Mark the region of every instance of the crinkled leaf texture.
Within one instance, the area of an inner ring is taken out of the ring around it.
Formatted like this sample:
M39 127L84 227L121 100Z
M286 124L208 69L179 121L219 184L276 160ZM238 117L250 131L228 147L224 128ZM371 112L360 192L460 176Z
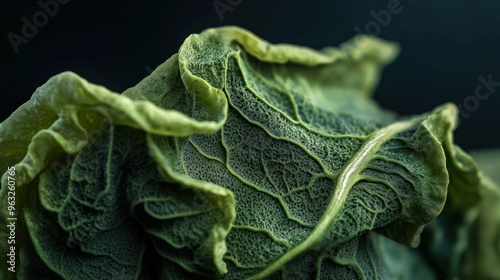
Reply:
M359 35L340 49L330 48L319 51L291 45L272 45L238 27L223 27L188 37L178 52L138 84L120 95L90 83L70 72L57 75L36 91L31 99L0 125L0 169L16 166L19 223L25 233L18 236L20 260L17 275L24 279L197 279L204 277L227 279L430 279L436 276L412 247L418 246L421 230L443 210L450 181L462 192L477 193L479 178L472 160L451 143L457 110L452 104L446 104L429 113L410 117L400 117L379 107L370 96L378 81L381 68L394 59L398 51L397 44ZM6 201L6 177L2 178L1 200ZM456 203L474 204L478 198L473 195Z
M500 279L500 230L500 150L471 151L471 156L476 160L481 170L480 175L480 184L475 196L480 198L478 203L470 204L470 201L455 198L465 197L471 194L471 189L467 190L450 185L449 200L442 214L428 226L423 234L423 248L429 260L433 265L440 278L483 279ZM470 164L467 168L470 174L477 172L477 167ZM463 179L472 177L463 175Z

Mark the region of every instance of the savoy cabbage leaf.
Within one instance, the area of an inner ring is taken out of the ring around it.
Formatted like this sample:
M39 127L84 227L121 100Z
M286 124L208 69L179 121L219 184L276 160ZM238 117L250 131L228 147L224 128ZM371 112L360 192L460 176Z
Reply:
M429 279L445 275L473 275L475 257L483 252L467 251L470 267L463 272L451 271L454 255L445 256L451 261L445 264L429 261L443 243L434 240L442 225L435 218L442 213L479 211L480 203L493 203L482 198L491 189L470 156L452 143L452 132L456 124L457 108L447 103L430 112L415 116L401 116L379 107L371 98L382 68L397 56L397 44L371 37L357 36L343 48L328 48L321 51L290 45L273 45L240 28L225 26L188 37L178 52L137 85L120 94L92 84L70 71L56 75L34 93L32 98L0 125L0 169L15 166L17 183L18 229L17 246L20 258L16 274L22 279L196 279L204 278L243 279ZM468 220L451 226L470 232L474 223L487 223L499 217L471 216ZM427 247L417 252L422 231L430 222ZM2 178L1 202L7 201L7 171ZM470 234L487 234L493 241L497 233L479 232ZM6 207L2 207L0 218L6 222ZM4 278L15 277L10 271L2 270ZM3 241L8 233L3 230L0 235Z
M480 168L481 185L479 189L480 201L476 204L465 207L457 207L455 203L448 203L439 217L428 226L423 234L423 241L422 248L429 260L435 268L436 273L442 278L477 279L500 279L500 273L500 227L500 184L499 171L500 166L498 161L500 154L500 150L486 150L484 151L473 151L471 154Z

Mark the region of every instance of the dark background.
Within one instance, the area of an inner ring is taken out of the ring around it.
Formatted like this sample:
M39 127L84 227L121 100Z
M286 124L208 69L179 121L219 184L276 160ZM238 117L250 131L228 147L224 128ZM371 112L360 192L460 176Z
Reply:
M210 27L226 25L238 25L273 43L292 43L319 49L326 46L335 46L355 35L355 26L363 30L375 17L370 13L386 9L389 1L300 1L222 0L218 2L235 4L232 11L224 12L222 21L213 5L214 0L168 1L92 1L70 0L66 5L59 4L59 10L27 43L19 45L19 53L15 53L7 36L10 31L22 36L23 16L33 23L33 15L43 8L35 1L4 1L0 4L1 28L1 66L0 85L3 93L0 105L0 122L31 96L32 92L52 76L63 71L71 70L93 83L103 85L116 92L121 92L137 83L159 64L174 54L187 36ZM464 1L400 0L402 10L391 18L376 34L383 38L399 42L403 48L400 57L385 70L374 98L383 106L403 114L423 113L445 102L461 104L470 99L479 83L478 77L492 75L493 81L500 81L500 1L494 0ZM468 118L463 120L455 135L455 142L466 149L493 147L500 147L499 119L500 101L500 86L486 99L479 102Z

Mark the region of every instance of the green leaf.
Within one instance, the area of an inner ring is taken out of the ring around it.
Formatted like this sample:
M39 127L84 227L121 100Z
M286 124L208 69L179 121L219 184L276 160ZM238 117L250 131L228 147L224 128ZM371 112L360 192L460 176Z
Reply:
M462 181L457 184L450 183L448 197L449 202L441 215L426 228L423 245L429 260L437 269L440 278L487 279L495 279L500 277L500 272L496 267L500 260L500 245L498 238L500 234L500 187L486 176L497 176L500 165L498 159L499 151L475 151L471 153L472 158L456 147L455 154L457 158L456 164L453 168L461 169L460 176ZM474 160L476 160L482 172L478 172L477 166Z
M0 126L1 167L15 165L16 172L18 231L26 230L29 235L18 233L17 250L33 246L41 260L47 268L64 278L93 279L115 278L125 274L136 278L147 272L141 271L143 266L150 266L151 259L143 257L148 238L157 243L161 241L169 244L154 244L158 251L176 248L183 259L189 259L191 271L206 274L218 274L226 271L222 259L225 249L224 239L234 218L234 199L231 192L209 183L159 174L157 165L146 149L146 136L143 131L160 135L188 135L194 132L209 133L217 130L225 121L225 100L218 102L191 100L191 105L202 102L193 107L203 109L199 119L189 117L180 111L164 109L148 101L134 100L91 84L70 72L55 76L35 92L31 100L22 106ZM179 205L169 206L174 215L164 216L151 207L160 207L173 201ZM2 179L1 199L7 201L7 172ZM173 223L181 229L167 235L163 228ZM176 241L194 232L187 245ZM1 219L6 222L7 208L3 206ZM177 261L176 256L165 257L165 262ZM149 186L141 192L136 190L144 184ZM178 74L169 78L181 82ZM157 237L158 226L164 235ZM165 198L148 197L162 194ZM130 176L124 175L126 171L133 172ZM9 234L2 229L2 236ZM131 127L125 132L123 126ZM39 117L31 112L39 112ZM20 265L23 270L28 265ZM155 267L146 269L157 271ZM37 195L40 191L40 203Z
M452 210L475 206L480 198L480 176L473 160L451 142L458 109L453 104L445 104L428 113L404 118L379 107L370 97L378 82L381 69L399 53L397 44L361 35L342 48L328 48L321 51L290 45L273 45L240 28L225 26L188 37L178 52L138 84L119 95L89 83L72 73L64 73L54 77L36 91L31 100L0 125L0 168L15 165L18 175L19 203L24 209L22 225L28 233L19 247L26 252L35 250L38 255L26 261L44 269L46 275L57 274L64 278L87 279L115 278L125 274L135 279L179 279L205 277L227 279L287 279L300 272L304 277L373 279L435 277L414 248L418 245L423 227L440 215L448 195ZM0 198L6 200L6 177L4 173Z
M469 153L476 162L479 168L484 175L491 180L493 184L500 185L500 149L488 149L484 150L474 150Z
M470 233L462 269L462 274L471 279L478 277L482 279L496 279L500 278L500 267L496 264L500 263L500 159L500 150L479 150L471 152L471 156L476 160L482 172L481 201L476 209L470 210L469 217L470 228L469 229Z
M323 248L319 250L311 251L291 261L281 272L277 273L276 278L283 279L373 279L438 279L435 274L422 256L417 251L417 249L413 249L373 232L368 233L350 240L339 246L329 247Z

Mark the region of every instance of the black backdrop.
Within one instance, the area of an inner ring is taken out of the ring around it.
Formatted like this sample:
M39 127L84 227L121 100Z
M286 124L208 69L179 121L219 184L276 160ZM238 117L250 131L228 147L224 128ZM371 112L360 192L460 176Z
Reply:
M400 57L384 71L381 82L374 96L385 107L403 114L421 113L445 102L462 104L465 117L455 135L456 143L467 149L493 147L500 147L500 16L500 1L492 0L464 1L434 0L330 1L199 0L181 1L112 1L42 0L38 1L4 1L0 4L1 22L1 66L0 85L2 92L0 104L0 121L4 120L18 106L29 99L33 91L50 77L65 70L71 70L93 83L103 85L116 92L121 92L144 78L148 72L176 52L186 37L210 27L226 25L238 25L273 43L293 43L319 49L325 46L337 45L353 36L357 27L386 39L398 41L403 48ZM32 24L34 14L40 27L27 38L22 34L24 16ZM479 99L475 96L480 76L487 80L491 79L497 85L491 87L489 97L485 86L481 89ZM58 9L44 21L42 3L58 3ZM16 54L12 42L14 33L24 38ZM215 11L214 2L220 9L229 8L225 13Z

